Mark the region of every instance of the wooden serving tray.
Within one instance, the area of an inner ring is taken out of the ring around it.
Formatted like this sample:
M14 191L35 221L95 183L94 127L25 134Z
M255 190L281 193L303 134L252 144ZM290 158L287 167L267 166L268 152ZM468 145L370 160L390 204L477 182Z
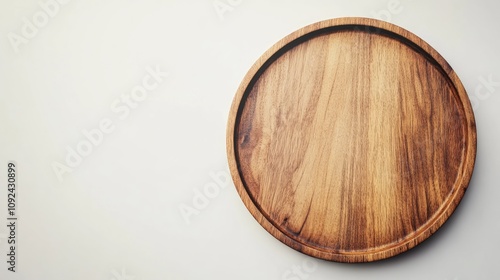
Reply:
M464 87L450 66L434 49L414 34L389 23L367 18L340 18L309 25L282 39L258 60L243 80L237 92L231 109L227 131L227 153L233 180L244 203L256 220L270 233L285 244L301 252L322 259L343 262L368 262L391 257L414 247L435 232L453 212L462 198L472 175L476 151L476 132L473 112Z

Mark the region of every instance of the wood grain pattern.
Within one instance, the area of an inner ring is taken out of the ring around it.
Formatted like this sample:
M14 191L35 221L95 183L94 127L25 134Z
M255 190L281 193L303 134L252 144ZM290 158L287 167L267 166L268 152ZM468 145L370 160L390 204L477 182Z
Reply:
M244 79L235 97L228 122L227 143L228 160L235 185L245 205L263 227L286 245L314 257L341 262L367 262L387 258L408 250L427 238L443 224L458 205L467 187L473 171L476 149L476 135L474 117L466 92L453 70L437 52L415 35L392 24L366 18L340 18L317 23L306 27L288 36L275 45L258 60Z

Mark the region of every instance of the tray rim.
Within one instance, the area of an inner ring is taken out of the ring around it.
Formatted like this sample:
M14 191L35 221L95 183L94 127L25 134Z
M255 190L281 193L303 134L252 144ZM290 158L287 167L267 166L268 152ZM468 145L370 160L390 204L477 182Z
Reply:
M359 17L344 17L329 19L311 24L297 30L281 39L259 57L247 73L240 84L234 97L231 107L227 124L226 135L226 145L228 162L231 175L239 196L248 210L261 226L273 236L288 246L300 252L310 256L326 260L340 262L369 262L389 258L409 250L424 241L437 231L448 219L453 213L460 202L470 182L474 168L477 148L477 135L474 115L471 104L464 86L452 68L442 56L421 38L407 30L394 24L375 19ZM238 116L247 90L255 76L259 77L259 70L267 68L265 63L273 63L272 59L274 55L278 55L282 51L286 52L291 43L315 32L320 32L328 28L358 26L364 28L373 28L396 35L415 45L422 50L439 66L449 80L450 85L454 86L458 101L462 104L465 120L464 126L467 130L464 135L466 142L464 157L461 165L462 176L458 177L451 194L439 209L422 227L399 242L387 245L380 249L366 252L334 252L313 247L292 238L275 226L259 209L248 192L239 170L234 141Z

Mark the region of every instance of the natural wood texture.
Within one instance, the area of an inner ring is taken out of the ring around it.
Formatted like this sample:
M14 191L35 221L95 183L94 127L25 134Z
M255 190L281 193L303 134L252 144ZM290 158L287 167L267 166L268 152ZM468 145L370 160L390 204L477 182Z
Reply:
M341 262L367 262L390 257L410 249L430 236L447 220L459 203L467 187L473 171L476 149L476 135L474 117L466 92L453 70L437 52L415 35L392 24L366 18L340 18L317 23L299 30L280 41L260 58L245 77L235 97L228 122L227 149L230 168L237 189L245 205L260 224L275 237L290 247L314 257Z

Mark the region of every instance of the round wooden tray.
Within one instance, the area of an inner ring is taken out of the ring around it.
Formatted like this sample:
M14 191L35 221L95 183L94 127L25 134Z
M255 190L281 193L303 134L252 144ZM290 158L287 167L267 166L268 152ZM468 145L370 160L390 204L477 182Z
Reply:
M462 198L472 175L476 151L476 133L473 112L464 87L448 63L430 46L414 34L389 23L367 18L340 18L320 22L303 28L282 39L258 60L243 80L237 92L231 109L227 131L227 149L230 168L236 187L244 203L256 220L270 233L286 245L313 257L342 262L367 262L391 257L414 247L435 232L453 212Z

